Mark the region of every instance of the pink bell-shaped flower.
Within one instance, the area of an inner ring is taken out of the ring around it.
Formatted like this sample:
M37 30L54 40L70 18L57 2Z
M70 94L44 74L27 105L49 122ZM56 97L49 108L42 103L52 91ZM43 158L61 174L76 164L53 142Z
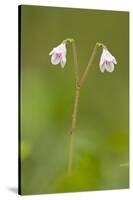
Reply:
M114 70L114 64L117 64L117 62L114 56L112 56L112 54L105 48L103 48L103 51L101 56L99 65L101 73L102 72L106 71L105 70L109 72L113 72Z
M67 54L66 44L65 43L61 43L61 44L54 48L52 50L49 54L51 57L51 63L54 65L60 64L63 69L66 63L66 52Z

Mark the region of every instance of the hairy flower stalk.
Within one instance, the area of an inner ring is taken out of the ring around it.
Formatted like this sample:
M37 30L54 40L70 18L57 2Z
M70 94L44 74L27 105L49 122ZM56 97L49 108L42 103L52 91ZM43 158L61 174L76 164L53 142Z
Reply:
M77 114L79 100L80 94L80 90L86 78L91 66L97 51L98 47L102 47L103 49L102 55L101 56L99 65L101 73L102 72L106 71L105 70L109 72L113 72L114 70L114 64L118 64L117 63L116 59L112 55L107 49L105 45L101 43L96 43L93 50L88 62L88 63L82 75L81 74L81 79L79 76L79 71L77 57L76 45L74 39L70 38L69 38L65 40L64 39L62 43L51 51L49 55L51 55L51 61L53 65L61 64L61 66L63 69L66 63L66 46L67 42L70 42L72 44L73 56L74 61L75 81L75 95L73 109L72 116L72 120L70 132L69 154L68 163L68 175L71 175L72 167L73 163L74 151L74 146L75 130L76 126Z

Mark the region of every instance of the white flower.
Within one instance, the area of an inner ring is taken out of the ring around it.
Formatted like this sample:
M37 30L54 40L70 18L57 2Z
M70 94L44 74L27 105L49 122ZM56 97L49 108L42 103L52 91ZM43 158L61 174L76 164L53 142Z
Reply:
M101 72L104 72L106 70L109 72L113 72L114 70L114 64L117 64L117 62L114 56L112 56L112 54L105 48L103 48L103 51L101 56L99 65Z
M61 66L63 69L66 63L66 51L67 53L66 44L65 43L61 43L61 44L54 48L52 50L49 54L51 57L51 63L54 65L61 64Z

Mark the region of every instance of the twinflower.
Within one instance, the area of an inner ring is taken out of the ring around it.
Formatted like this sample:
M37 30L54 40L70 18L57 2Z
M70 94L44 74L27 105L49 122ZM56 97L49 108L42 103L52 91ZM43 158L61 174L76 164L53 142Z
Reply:
M66 55L67 51L66 47L66 43L64 43L66 42L62 43L56 47L52 49L52 50L49 54L51 57L51 62L53 65L57 65L60 64L63 69L66 63Z
M117 64L117 62L114 56L112 56L112 54L106 49L108 48L103 48L103 51L101 56L99 65L101 72L104 72L105 70L109 72L113 72L114 70L114 64Z

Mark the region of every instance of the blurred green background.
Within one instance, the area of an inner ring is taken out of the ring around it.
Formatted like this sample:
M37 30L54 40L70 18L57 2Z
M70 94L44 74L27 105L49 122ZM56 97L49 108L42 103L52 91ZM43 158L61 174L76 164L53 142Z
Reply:
M21 9L21 194L31 194L82 191L112 189L129 188L129 162L128 158L129 142L128 112L129 94L128 88L129 70L129 12L104 11L80 9L61 8L33 6L22 6ZM64 69L59 66L53 66L50 61L49 52L66 38L74 38L77 46L78 60L80 68L80 73L82 73L88 61L89 57L96 42L103 42L114 56L118 62L113 73L101 73L99 69L99 61L102 50L103 49L99 48L87 78L81 90L78 112L77 121L73 170L71 177L67 176L68 155L69 141L70 137L69 132L71 125L71 117L75 92L75 85L72 49L70 44L68 45L67 58L67 63Z

